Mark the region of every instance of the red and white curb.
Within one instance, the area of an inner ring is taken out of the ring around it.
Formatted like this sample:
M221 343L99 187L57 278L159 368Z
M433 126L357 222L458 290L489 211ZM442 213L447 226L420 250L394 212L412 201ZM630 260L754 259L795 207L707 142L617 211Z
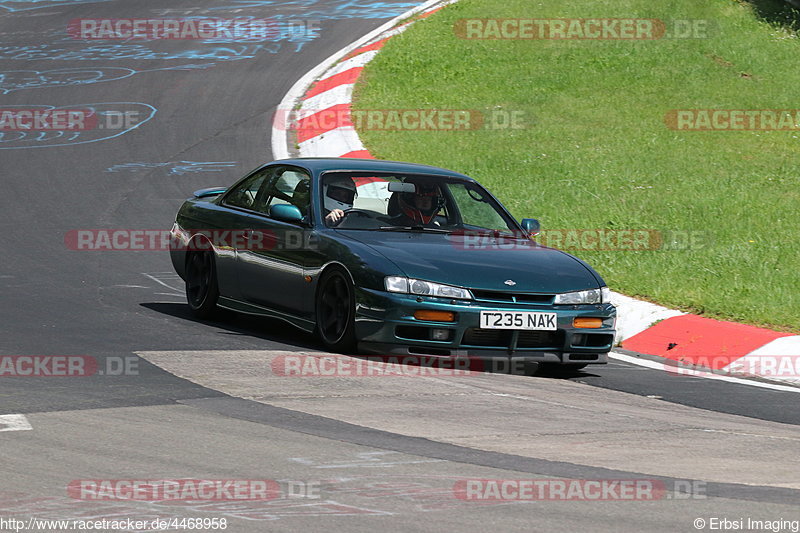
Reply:
M741 324L710 319L670 309L613 292L612 301L618 308L617 342L622 348L643 354L653 355L720 374L747 377L758 377L800 386L800 336ZM275 160L292 156L309 157L344 157L373 158L362 142L349 120L353 89L366 64L374 58L389 38L404 31L412 24L457 0L431 0L399 16L331 56L298 80L280 103L272 129L272 149ZM652 367L658 363L612 352L611 357ZM400 24L416 14L415 20ZM295 143L294 150L289 149L289 142Z
M272 128L272 151L275 159L283 159L291 156L312 157L347 157L374 158L363 145L353 126L348 123L353 88L365 65L371 61L389 38L404 31L415 21L428 16L454 0L431 0L393 19L362 38L332 55L300 79L287 93L279 105ZM295 150L289 151L289 131L294 134ZM418 15L412 22L400 23Z
M712 319L670 309L617 294L611 298L618 308L618 339L622 348L639 353L660 356L680 363L714 371L723 374L748 377L758 377L791 384L800 385L800 336L737 323Z

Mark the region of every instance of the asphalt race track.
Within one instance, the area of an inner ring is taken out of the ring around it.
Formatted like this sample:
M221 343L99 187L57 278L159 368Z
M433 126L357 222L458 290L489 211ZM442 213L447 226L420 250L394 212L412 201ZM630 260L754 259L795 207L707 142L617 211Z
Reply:
M270 372L276 358L294 354L325 358L316 340L279 322L227 313L208 323L189 317L182 288L165 251L79 251L71 249L76 229L169 230L179 204L197 188L228 184L270 157L270 129L275 108L295 81L329 55L411 7L415 3L338 0L170 0L0 0L0 109L97 109L100 127L59 135L26 131L0 131L1 199L0 356L86 356L97 361L97 373L75 377L0 377L0 415L24 414L32 429L18 432L0 422L0 530L10 529L2 519L226 518L228 531L615 531L695 531L710 527L714 520L800 520L800 482L797 477L798 393L669 374L616 361L570 376L485 374L455 377L289 378ZM229 18L245 16L309 22L319 28L268 42L182 40L150 41L89 41L72 38L67 28L72 19L200 17ZM274 480L282 490L277 499L203 502L101 501L75 497L67 488L74 480ZM667 488L658 498L534 501L464 499L456 488L475 480L553 480L642 480ZM132 121L121 125L114 121L122 113Z

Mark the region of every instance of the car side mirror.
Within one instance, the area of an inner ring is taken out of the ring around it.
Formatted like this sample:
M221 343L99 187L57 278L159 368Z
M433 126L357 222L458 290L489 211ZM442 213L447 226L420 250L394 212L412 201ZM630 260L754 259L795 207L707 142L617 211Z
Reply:
M530 237L536 237L540 232L540 222L536 219L526 218L521 220L521 226Z
M269 216L273 218L284 222L295 223L303 221L303 215L297 206L289 204L278 204L270 206Z

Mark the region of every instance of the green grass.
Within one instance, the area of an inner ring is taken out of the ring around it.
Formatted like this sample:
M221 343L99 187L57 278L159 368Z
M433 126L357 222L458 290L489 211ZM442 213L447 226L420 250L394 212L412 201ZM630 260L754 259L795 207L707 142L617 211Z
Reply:
M524 129L457 132L359 131L363 140L375 157L439 165L471 175L493 191L517 218L538 217L544 228L616 228L700 231L705 245L685 250L573 252L597 268L612 288L629 295L713 317L800 332L800 131L722 132L675 131L665 127L664 116L671 109L800 109L800 42L789 27L794 22L778 0L753 0L755 6L742 0L549 0L461 0L392 39L366 70L356 89L355 109L495 109L524 111L529 119ZM708 38L641 41L467 40L454 36L453 25L461 18L630 18L705 19L714 24Z

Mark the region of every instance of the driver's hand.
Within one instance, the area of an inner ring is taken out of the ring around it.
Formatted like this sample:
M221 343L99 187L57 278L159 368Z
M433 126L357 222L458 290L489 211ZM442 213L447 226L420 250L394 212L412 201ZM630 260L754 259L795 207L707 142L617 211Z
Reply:
M343 210L339 209L335 209L326 215L325 218L326 222L330 225L337 225L344 218L345 214Z

